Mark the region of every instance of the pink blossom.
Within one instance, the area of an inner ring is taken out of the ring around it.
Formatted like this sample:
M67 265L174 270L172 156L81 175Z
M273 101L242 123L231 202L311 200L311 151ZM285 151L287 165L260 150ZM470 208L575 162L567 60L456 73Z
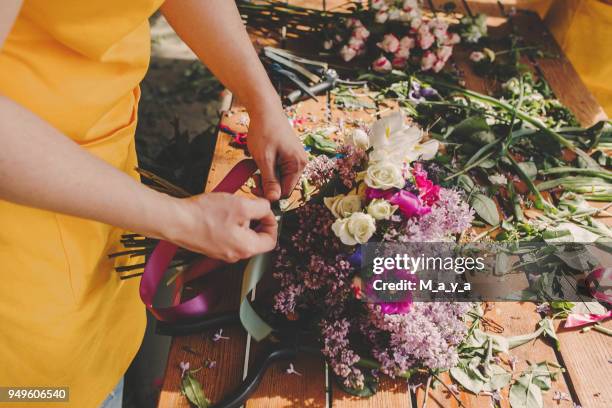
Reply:
M445 62L449 59L452 54L453 48L450 46L441 46L436 52L436 54L439 60L441 60Z
M419 7L417 0L404 0L403 5L403 9L406 11L411 11L411 10Z
M461 39L460 35L456 33L448 33L447 36L446 40L444 42L445 44L450 45L454 45L459 43Z
M419 16L418 18L413 18L410 25L412 29L416 30L422 26L422 20Z
M410 56L410 49L408 48L401 48L401 46L395 54L395 57L398 58L408 59Z
M445 65L445 61L441 59L438 59L434 64L432 68L433 71L436 72L436 73L441 71Z
M323 48L326 50L328 50L332 48L333 46L333 41L331 40L325 40L323 43Z
M392 65L390 61L385 57L381 56L372 63L372 69L377 72L383 73L387 73L391 71L392 69Z
M431 206L439 200L440 189L440 185L435 185L432 181L427 178L427 172L423 169L421 163L416 163L413 173L415 179L415 183L419 191L419 196L423 201L423 202L429 206Z
M436 61L436 57L434 53L430 51L427 51L423 56L422 60L421 61L421 70L426 71L432 69L433 66Z
M363 24L359 19L355 18L348 18L346 22L346 27L348 28L352 28L352 27L356 28L359 27L363 27Z
M365 43L364 40L353 36L349 39L348 46L356 50L359 50L365 47Z
M411 308L412 303L412 299L399 302L395 302L377 303L377 306L380 307L380 312L385 315L390 315L405 314L409 312Z
M386 1L384 0L372 0L371 3L372 10L373 9L378 10L385 9L387 8Z
M409 36L406 36L402 37L399 44L400 48L401 49L405 48L407 49L411 49L415 47L416 43L414 38Z
M368 29L363 26L359 26L353 30L353 32L352 36L357 38L359 39L366 40L370 35L370 33Z
M418 42L420 49L426 50L432 46L435 40L435 38L431 33L428 26L426 24L422 24L418 30Z
M377 46L383 50L383 51L391 53L395 53L399 48L400 44L400 42L396 36L392 34L386 34L381 42L377 43Z
M392 64L393 68L401 69L406 67L407 63L407 58L405 57L400 56L398 51L398 55L397 53L392 60Z
M342 58L345 62L347 62L351 60L357 55L357 51L353 48L346 45L340 50L340 54Z
M389 15L386 11L382 10L379 10L375 15L375 22L382 24L386 22L388 20L389 16Z
M476 62L478 62L482 60L486 57L484 53L479 51L475 51L471 53L469 57L471 61Z
M431 208L423 205L422 201L414 194L405 190L400 190L389 199L389 202L394 205L398 205L399 209L406 217L421 216L427 214L431 211Z

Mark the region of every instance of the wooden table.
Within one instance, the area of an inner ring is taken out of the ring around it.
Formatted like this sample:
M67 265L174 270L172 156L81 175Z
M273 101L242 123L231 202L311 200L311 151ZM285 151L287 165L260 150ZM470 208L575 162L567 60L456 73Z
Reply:
M350 396L339 389L322 359L300 356L293 363L299 375L285 373L289 363L279 363L270 368L257 391L246 404L247 408L290 407L422 407L426 398L428 407L458 407L458 403L446 388L439 386L425 395L423 386L411 391L405 381L382 379L379 392L373 398L361 399ZM558 363L568 371L553 384L553 389L545 394L544 399L546 407L573 407L571 401L553 401L554 390L570 394L573 400L584 408L612 408L612 340L605 335L592 331L584 333L560 329L558 335L562 346L556 351L549 343L539 339L513 350L512 354L518 358L517 371L525 368L527 362L547 361ZM222 328L227 340L213 341L214 331L173 339L159 402L159 408L188 407L188 401L180 394L180 361L190 361L193 368L201 366L205 360L216 360L216 368L204 368L195 375L203 385L205 394L215 403L239 384L265 346L252 340L240 326ZM513 21L526 38L535 40L545 49L559 54L560 58L525 61L537 72L544 76L560 100L570 108L585 126L605 117L604 112L582 82L538 17L534 14L520 12ZM508 336L532 332L541 318L531 303L506 303L494 303L487 316L504 327L503 335ZM297 114L309 119L297 131L315 127L325 119L335 122L342 117L358 118L368 122L375 120L375 111L344 112L332 107L328 112L326 96L317 101L302 102L297 108ZM244 157L243 152L229 145L229 136L219 133L212 165L206 185L206 191L210 191L237 161ZM482 11L489 15L490 35L506 35L510 29L496 1L469 2L472 13ZM219 310L238 310L241 275L240 266L228 268L226 282ZM496 85L473 74L467 59L467 52L457 46L454 61L464 72L467 88L486 93L492 91ZM224 113L222 122L234 129L246 131L243 122L244 111L235 102L231 109ZM491 407L491 398L463 392L458 395L465 407ZM502 407L509 407L507 388L503 393ZM456 1L458 13L466 13L464 2ZM319 6L320 1L293 1L310 6ZM441 7L447 0L433 1L434 7Z

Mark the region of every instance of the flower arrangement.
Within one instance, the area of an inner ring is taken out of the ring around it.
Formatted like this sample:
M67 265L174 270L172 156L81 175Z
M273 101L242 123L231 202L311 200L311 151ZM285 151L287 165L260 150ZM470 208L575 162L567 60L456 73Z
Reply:
M371 3L371 8L356 14L358 17L344 18L344 27L324 42L324 48L329 49L336 47L341 58L346 62L365 54L369 47L372 55L379 55L371 64L372 70L384 74L394 69L404 69L412 65L423 71L440 72L452 54L453 48L461 39L459 34L450 30L447 22L437 17L426 16L417 0L376 0Z
M436 155L438 144L436 140L423 141L423 131L416 126L406 126L403 114L396 113L376 121L369 129L357 129L347 135L343 144L332 157L323 153L314 157L307 166L304 183L320 191L318 195L292 212L293 219L283 221L283 236L289 238L281 242L276 252L273 273L281 286L274 299L274 310L292 320L310 318L321 341L322 352L342 385L349 390L364 390L378 372L394 377L407 377L413 369L444 370L455 366L458 360L457 348L467 334L463 317L472 305L467 303L413 303L409 300L387 303L364 302L364 285L358 275L362 245L371 242L398 242L449 241L470 227L473 216L472 210L457 190L444 188L436 183L436 168L426 162Z

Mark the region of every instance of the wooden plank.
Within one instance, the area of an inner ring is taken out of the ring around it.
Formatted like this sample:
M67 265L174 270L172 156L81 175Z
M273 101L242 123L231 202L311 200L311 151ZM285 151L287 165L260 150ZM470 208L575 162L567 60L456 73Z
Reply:
M607 117L603 109L598 103L581 79L548 30L535 13L529 12L518 12L513 20L526 42L539 46L546 53L556 57L538 59L536 63L558 98L563 104L569 107L583 126L589 126Z

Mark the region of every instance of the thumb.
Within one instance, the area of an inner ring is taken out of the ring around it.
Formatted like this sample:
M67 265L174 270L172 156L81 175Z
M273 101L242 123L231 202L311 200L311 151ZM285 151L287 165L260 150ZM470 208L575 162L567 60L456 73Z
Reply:
M271 202L275 202L279 200L281 195L281 187L278 178L276 174L275 163L274 159L266 159L258 163L257 163L262 175L262 182L264 193L266 199Z

